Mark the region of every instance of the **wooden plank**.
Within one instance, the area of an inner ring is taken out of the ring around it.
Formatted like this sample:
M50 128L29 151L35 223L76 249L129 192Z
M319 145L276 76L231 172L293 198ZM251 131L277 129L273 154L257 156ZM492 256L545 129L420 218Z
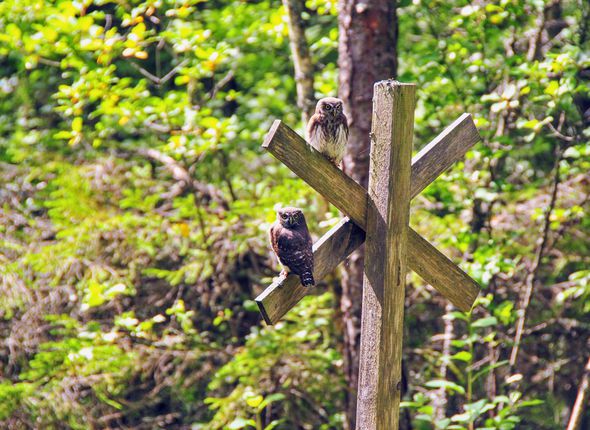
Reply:
M318 281L335 269L337 265L365 241L365 232L348 218L344 218L314 244L314 278ZM302 286L297 276L291 275L276 280L257 297L256 301L263 317L268 324L275 324L311 290Z
M465 155L465 154L473 145L482 140L470 114L464 113L426 146L412 159L412 176L411 191L412 197L416 196L444 171Z
M470 310L479 292L480 288L479 284L475 281L441 252L433 246L410 227L408 241L411 246L408 246L408 265L422 278L455 305L459 309L466 312Z
M365 252L365 266L361 328L359 379L356 428L365 430L397 430L399 422L399 405L401 394L401 364L403 340L403 323L405 292L406 258L410 200L411 162L415 101L415 85L382 80L374 85L371 157L369 172L369 182Z
M348 215L361 228L366 228L367 208L367 193L365 189L329 162L309 145L294 131L277 119L273 124L263 143L263 147L285 164L296 174L324 196L339 209ZM469 310L478 291L478 285L453 263L414 231L410 228L408 251L408 265L436 289L447 297L456 306L465 311ZM457 160L447 155L453 153L455 158L461 156L476 143L472 137L458 142L453 139L473 135L461 129L471 129L475 127L470 115L464 114L426 147L435 148L435 152L421 151L412 161L412 173L411 198L415 197L425 187L424 182L415 170L430 166L427 174L433 179L448 169ZM308 291L290 277L286 279L280 279L268 287L256 300L267 323L274 324L300 300ZM360 246L362 241L357 243L355 234L351 243L347 243L347 247ZM336 237L337 233L332 230L323 237L330 235ZM445 152L445 146L451 146L456 149ZM341 237L349 237L346 230L342 232ZM340 228L349 228L344 221ZM326 274L337 267L336 263ZM315 275L315 280L321 280L319 276ZM442 275L443 270L447 276Z
M310 145L293 130L279 120L275 120L262 146L288 167L298 176L308 183L314 189L324 196L335 206L361 227L366 223L366 204L367 198L365 189L344 173Z
M333 204L360 225L364 225L366 218L366 190L328 161L293 130L279 120L275 120L262 146L287 166L298 176L323 195ZM470 114L464 113L426 146L412 159L412 171L411 198L415 197L435 179L448 169L481 139Z

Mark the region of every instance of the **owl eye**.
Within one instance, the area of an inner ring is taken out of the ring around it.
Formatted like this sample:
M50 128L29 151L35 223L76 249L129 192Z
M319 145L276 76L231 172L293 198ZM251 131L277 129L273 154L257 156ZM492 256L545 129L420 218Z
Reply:
M332 108L332 106L330 105L325 105L325 109L328 111L330 111Z

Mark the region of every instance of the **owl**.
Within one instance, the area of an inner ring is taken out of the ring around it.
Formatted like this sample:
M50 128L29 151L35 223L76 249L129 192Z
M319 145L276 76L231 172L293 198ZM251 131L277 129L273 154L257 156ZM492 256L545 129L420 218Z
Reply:
M316 106L315 113L310 119L307 127L308 137L312 146L326 157L338 167L344 155L348 139L349 131L347 119L343 112L343 105L342 100L332 97L327 97L319 100Z
M288 207L277 210L277 220L271 227L269 231L270 244L279 261L283 267L282 276L291 273L298 275L303 286L308 287L314 285L313 270L314 267L312 245L312 239L308 230L303 213L299 208Z

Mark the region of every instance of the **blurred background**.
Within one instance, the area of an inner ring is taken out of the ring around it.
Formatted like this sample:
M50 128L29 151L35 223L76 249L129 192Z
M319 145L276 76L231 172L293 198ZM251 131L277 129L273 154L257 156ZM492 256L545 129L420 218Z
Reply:
M275 327L264 326L253 299L280 271L268 248L266 232L275 217L275 204L303 207L313 236L317 239L339 220L340 213L259 147L273 120L279 118L303 134L304 124L318 97L341 95L351 123L351 142L345 168L358 182L365 183L372 82L391 77L418 85L414 148L419 150L465 111L471 113L484 140L412 202L412 226L484 286L476 308L469 314L459 312L414 274L409 274L405 315L403 429L590 429L588 381L590 370L590 144L590 5L587 0L411 0L389 1L261 0L3 0L0 9L0 427L7 429L353 429L362 269L359 253L326 279Z

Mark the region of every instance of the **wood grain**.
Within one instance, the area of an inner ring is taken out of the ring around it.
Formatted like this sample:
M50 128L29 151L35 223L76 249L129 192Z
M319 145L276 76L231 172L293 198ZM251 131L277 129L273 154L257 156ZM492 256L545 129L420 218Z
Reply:
M406 275L406 251L408 232L412 147L415 101L415 85L382 80L374 85L371 157L370 157L365 255L365 272L363 286L363 303L361 325L360 360L356 428L370 430L398 430L399 406L401 394L401 365L403 338L403 323Z
M360 226L364 226L366 219L366 206L367 198L365 189L344 173L319 152L312 147L294 131L279 120L275 120L262 146L288 167L298 176L308 183L314 189L324 196L335 206Z
M465 155L465 154L473 145L481 140L481 138L470 114L464 113L426 146L412 159L412 176L411 191L412 197L416 196L443 172Z
M334 270L338 264L365 241L365 232L347 217L342 220L318 240L313 246L314 258L314 276L316 282ZM311 290L302 286L298 276L290 275L278 279L265 289L255 300L267 324L275 324Z
M466 273L420 235L410 228L409 233L408 241L411 245L408 249L408 265L421 277L462 311L466 312L470 310L478 294L481 287Z
M295 132L278 119L273 124L262 146L284 163L296 174L352 219L361 228L366 228L367 210L367 194L366 190L342 172L309 145ZM478 293L478 285L451 261L410 228L408 239L408 263L410 267L461 310L468 311ZM472 133L455 129L471 129L475 127L470 115L464 114L426 147L437 149L433 152L421 151L412 161L412 174L411 195L412 199L425 187L424 182L416 172L424 166L430 166L427 173L431 179L447 170L457 160L446 155L445 146L452 146L454 157L461 157L475 143ZM308 291L298 284L295 277L284 279L280 279L268 287L256 300L266 323L274 324L300 300ZM350 237L353 242L345 244L347 248L358 247L362 242L357 242L358 236L348 236L346 229L340 237ZM467 135L473 137L459 142L455 140ZM323 237L336 235L336 231L332 230ZM348 228L348 223L342 222L339 228ZM317 270L319 259L314 255ZM336 262L326 273L337 267ZM322 278L314 274L317 281ZM342 259L349 255L351 250Z

